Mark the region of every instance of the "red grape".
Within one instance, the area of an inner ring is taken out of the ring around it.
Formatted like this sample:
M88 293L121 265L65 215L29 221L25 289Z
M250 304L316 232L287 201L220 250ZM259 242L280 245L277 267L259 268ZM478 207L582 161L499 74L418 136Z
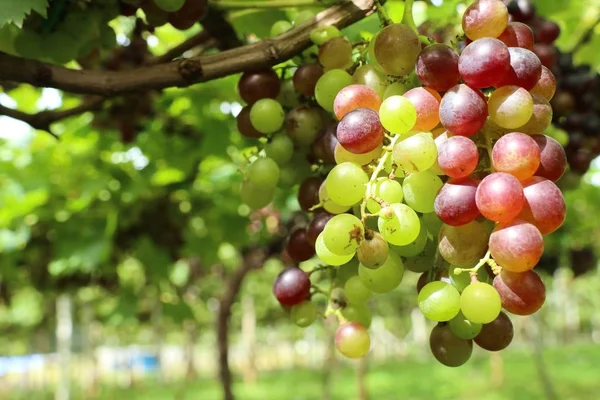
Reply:
M423 85L437 91L443 92L449 90L457 84L460 78L458 67L459 55L451 48L444 44L432 44L423 49L418 58L415 66L417 75Z
M334 215L322 210L315 213L307 228L307 233L308 241L314 246L319 235L324 229L326 224Z
M490 37L494 38L499 36L505 29L508 23L508 11L505 5L499 0L478 0L470 5L465 11L462 18L462 24L463 30L469 39L474 40L484 37Z
M476 197L477 206L479 210L486 218L496 222L508 222L514 219L520 212L524 204L524 196L522 186L518 179L507 173L501 172L497 172L489 175L482 180L477 190Z
M384 137L384 130L380 122L378 112L362 107L354 110L345 115L339 123L337 129L337 137L341 145L348 151L358 154L363 154L371 151L378 147L382 142Z
M506 45L498 39L490 38L482 38L474 41L465 48L461 54L459 60L459 71L465 83L474 88L484 88L493 86L502 80L508 71L511 65L511 59L509 51Z
M312 246L308 238L307 234L307 230L304 228L299 228L294 231L290 234L286 248L287 252L292 259L299 262L305 261L309 259L314 256L315 252L314 246Z
M437 195L435 201L435 214L446 224L454 226L459 226L469 223L480 215L475 199L478 183L471 178L465 177L466 178L452 179L445 183Z
M313 176L305 179L300 186L298 192L297 196L300 206L303 211L310 211L308 210L319 203L319 199L318 192L323 180L322 178Z
M552 100L555 93L557 84L556 79L550 69L543 65L542 68L542 72L540 78L532 90L530 91L532 95L537 94L542 96L548 100L548 101Z
M531 270L521 273L512 272L504 270L494 278L493 285L500 295L503 308L509 312L518 315L530 315L539 310L545 301L545 285L539 276L535 271Z
M250 113L251 107L246 105L240 112L236 118L238 131L244 136L250 138L258 138L263 137L263 134L255 129L251 123L250 118Z
M512 323L509 318L505 313L501 312L495 320L488 324L484 324L480 333L475 337L474 341L482 348L489 351L499 351L505 349L512 341L514 335L514 331Z
M300 303L308 298L310 294L311 283L307 273L298 268L288 268L281 272L274 281L273 292L279 303L285 306L292 306Z
M487 118L487 105L481 92L466 85L462 84L455 86L446 92L442 99L440 106L440 122L451 134L463 136L471 136L477 133L483 126Z
M556 62L557 58L557 53L555 48L551 45L536 43L533 48L533 51L537 56L543 65L551 69Z
M533 89L541 77L542 69L541 70L542 64L534 52L524 48L516 47L510 47L508 48L510 55L510 67L508 71L498 83L493 86L498 87L510 85L515 85L523 88L527 90Z
M327 164L335 164L335 149L338 142L336 135L337 123L329 123L320 133L316 140L314 141L312 149L313 154L317 159L322 161Z
M509 22L508 26L502 34L497 38L504 43L509 47L519 47L527 49L532 50L535 41L533 32L531 28L527 25L521 22Z
M539 261L544 249L544 244L542 234L533 224L517 219L507 223L498 225L491 234L489 242L489 249L493 258L503 269L514 272L524 272L533 268Z
M537 176L541 176L555 182L563 175L566 169L567 161L565 151L558 141L546 135L533 135L532 137L538 145L540 152L540 164L535 174Z
M261 69L263 70L249 71L244 73L241 77L238 83L238 91L243 100L249 105L251 105L257 101L264 98L276 98L279 92L281 84L278 75L271 69Z
M301 94L305 96L309 97L313 96L315 92L315 88L316 84L319 79L324 73L323 67L317 63L307 63L309 64L304 64L298 67L293 76L293 80L294 88Z
M535 176L527 181L523 182L523 189L525 197L525 204L518 218L531 223L535 225L542 234L548 234L553 232L559 228L564 222L566 215L566 206L564 198L559 188L551 181L542 177Z
M365 326L358 322L347 322L336 329L335 340L336 348L345 356L351 358L360 358L366 355L370 348L370 339L369 334Z
M339 121L349 112L361 107L367 108L372 110L378 112L382 102L380 96L372 89L363 85L353 84L342 89L336 96L334 102L334 112Z
M471 356L473 348L473 341L459 338L455 336L447 325L438 324L438 325L434 327L431 333L429 342L432 353L437 360L445 366L454 367L460 366L467 362Z
M534 139L523 133L514 132L501 137L495 144L492 151L492 159L493 165L496 171L509 173L521 181L527 180L532 177L539 166L540 162L540 153L539 148Z
M439 108L441 100L441 96L433 89L421 87L417 87L406 92L403 96L411 102L415 108L417 113L417 120L412 130L416 132L425 132L430 131L439 124Z
M479 159L479 153L476 145L471 139L461 136L454 136L449 138L440 144L438 150L438 163L441 170L447 175L453 178L461 178L469 175L476 169Z
M559 37L560 33L560 29L559 25L552 21L544 20L537 28L535 34L535 38L536 42L548 45L552 45L553 42Z

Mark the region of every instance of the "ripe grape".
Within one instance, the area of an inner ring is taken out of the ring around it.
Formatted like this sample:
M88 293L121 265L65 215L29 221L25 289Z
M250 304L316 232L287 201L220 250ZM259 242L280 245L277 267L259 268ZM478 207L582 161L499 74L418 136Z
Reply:
M379 212L378 225L379 230L383 237L391 244L399 246L407 245L415 240L418 236L420 229L420 224L418 216L412 208L404 204L394 204L385 207Z
M484 88L493 86L501 80L510 68L510 54L508 48L504 43L497 39L486 37L474 41L467 46L463 51L460 56L458 65L460 74L464 81L472 88Z
M334 155L336 164L341 164L347 162L354 163L360 165L366 165L379 158L382 152L382 145L378 146L373 150L369 152L363 154L359 154L353 153L347 150L338 142L335 147Z
M418 295L418 304L419 308L425 317L431 320L440 322L452 320L460 311L460 294L452 285L441 281L435 281L427 284L422 288Z
M448 325L439 324L434 327L431 333L429 342L431 351L435 358L442 364L449 367L458 367L466 363L471 356L473 348L473 341L459 338L451 331Z
M365 328L369 328L371 324L372 320L372 313L370 309L364 304L356 304L350 303L345 306L341 311L342 316L348 321L361 323Z
M314 11L310 10L303 10L298 13L294 20L294 25L296 26L301 25L315 18L316 14Z
M393 159L404 171L412 173L421 171L424 172L434 165L437 158L437 146L431 134L426 132L422 132L411 136L397 143L393 149Z
M543 44L552 45L555 40L559 37L560 33L560 29L559 25L552 21L544 20L537 27L535 34L535 41Z
M349 358L362 358L367 354L370 348L370 338L367 329L361 324L357 322L348 322L337 329L335 337L335 341L336 347L340 353Z
M371 186L370 195L390 204L397 203L401 203L404 197L402 187L398 181L389 179L385 177L380 177ZM367 208L372 213L378 213L381 209L381 205L376 201L370 198L367 202Z
M383 294L391 291L398 287L404 275L404 268L402 260L398 255L393 252L390 252L385 262L379 267L375 269L368 268L363 265L359 265L358 275L365 286L370 290L376 293Z
M244 136L250 138L259 138L263 136L263 134L255 129L250 120L250 114L251 106L245 106L240 112L236 118L238 131Z
M518 218L533 224L537 227L542 234L548 234L557 230L564 222L566 215L566 206L565 201L560 189L551 181L542 177L535 176L527 181L523 182L523 189L525 197L525 204Z
M461 136L454 136L449 138L440 136L436 139L436 144L440 143L438 146L438 166L443 173L453 178L460 178L468 176L474 171L478 164L479 160L479 153L476 145L471 139Z
M332 25L328 25L326 26L318 27L314 29L310 33L310 38L312 42L318 46L320 46L326 43L330 40L334 38L338 37L342 35L338 28Z
M238 91L243 100L250 106L260 99L269 98L276 98L280 90L281 83L278 76L271 68L254 71L248 71L243 74L238 82Z
M514 219L520 213L525 201L522 187L518 179L508 173L500 172L496 172L485 177L480 183L476 193L476 200L479 211L488 219L497 222L508 222Z
M498 38L509 47L519 47L524 48L530 50L532 49L535 41L533 32L531 28L527 25L521 22L509 22L507 27L504 31Z
M325 244L324 239L323 233L320 233L317 238L315 245L315 251L318 258L324 263L328 265L335 266L339 266L343 265L347 263L354 257L354 253L349 254L345 255L338 255L330 251Z
M259 209L264 207L271 203L274 197L275 192L275 188L274 186L270 188L258 187L253 184L249 181L244 181L241 186L240 193L241 201L245 204L252 209Z
M474 220L467 224L456 227L444 224L439 233L439 240L438 249L442 257L448 262L453 265L467 265L476 263L479 259L483 257L488 247L488 239L490 236L488 228L485 222L481 222L477 220Z
M344 292L345 296L349 302L353 304L357 304L361 305L366 303L372 296L373 292L366 287L358 276L351 276L346 282L344 286Z
M281 21L276 21L272 26L270 32L270 36L272 37L276 37L292 29L293 27L292 23L286 20L279 20Z
M387 85L387 76L380 71L376 68L368 64L364 64L357 68L352 77L353 83L361 85L366 86L375 91L380 98L380 100L383 96Z
M488 101L488 112L491 120L501 127L508 129L512 129L520 127L526 124L533 114L533 99L529 92L524 88L512 85L507 86L502 86L493 92Z
M438 192L442 187L443 183L439 177L430 171L424 171L420 172L414 172L404 179L403 184L403 188L404 200L406 204L416 211L423 213L433 212L435 207L434 206L436 196Z
M273 292L280 304L284 306L293 306L302 302L309 297L311 284L310 280L307 273L298 268L288 268L281 272L274 281Z
M493 165L496 171L509 173L521 181L531 178L540 165L540 153L539 148L534 139L527 135L522 133L514 132L501 137L495 144L492 151L492 159Z
M428 233L422 219L420 219L420 227L419 234L416 239L412 242L404 246L392 246L392 250L397 254L403 257L414 257L419 255L425 248L427 244L428 238Z
M292 158L294 153L294 145L291 139L287 135L281 134L277 134L272 137L269 142L265 143L265 152L267 156L275 161L279 166L287 164Z
M361 107L353 110L346 114L339 123L337 127L337 137L341 145L347 150L354 153L361 154L367 153L374 150L382 143L384 136L384 130L380 122L378 113L368 108Z
M463 84L455 86L447 91L442 98L440 106L440 122L452 135L471 136L478 132L483 126L487 118L488 112L487 105L481 93Z
M402 24L392 24L379 31L372 40L369 49L373 59L388 75L403 76L408 74L414 69L415 63L421 51L421 45L418 36L408 25Z
M519 86L527 90L533 89L541 77L542 69L542 64L534 52L520 47L510 47L508 48L510 55L510 66L507 72L503 76L501 80L496 83L495 87L511 85Z
M345 162L338 165L332 169L326 179L325 183L327 188L327 192L332 200L336 203L342 206L351 206L357 203L365 196L366 185L369 180L368 176L359 165L349 162Z
M353 84L342 89L336 96L334 103L334 112L338 120L342 120L343 117L350 112L359 108L366 108L378 112L382 102L380 97L372 88L362 85Z
M315 306L312 302L308 301L304 301L291 307L291 318L294 324L300 327L308 327L316 320L317 316L317 311Z
M413 105L415 107L417 115L416 122L411 131L420 132L425 132L430 131L439 124L439 108L441 100L441 96L435 91L433 89L418 87L407 91L404 95Z
M346 212L351 206L343 206L336 203L329 197L326 186L324 181L319 190L319 199L322 206L326 211L332 214L338 214Z
M460 300L461 311L468 320L477 323L484 324L492 322L498 316L501 311L502 306L500 296L494 287L486 283L479 282L469 284L464 290L461 295Z
M256 187L260 189L269 189L275 187L279 178L279 168L275 162L275 161L267 157L258 159L249 166L247 173L248 180Z
M315 253L315 250L313 246L310 242L305 228L298 228L290 234L286 248L289 255L293 260L300 262L305 261L313 257Z
M509 318L505 313L501 312L495 320L488 324L484 324L480 333L475 337L474 341L482 348L489 351L499 351L505 349L512 341L514 334L513 325Z
M269 98L265 98L257 101L252 107L250 113L250 120L255 129L260 132L266 134L273 133L281 129L284 123L285 115L281 104L274 100Z
M457 316L450 320L448 324L449 329L455 334L458 338L467 340L475 338L480 332L482 328L482 324L473 322L468 319L464 316L462 312L459 312Z
M540 309L545 301L545 285L539 276L535 271L531 270L521 273L512 272L505 270L494 278L493 285L498 292L501 298L503 308L509 312L518 315L531 315Z
M542 66L542 70L541 75L535 86L529 91L533 95L537 94L545 98L549 101L552 99L556 91L557 82L555 77L551 71L546 66Z
M526 124L518 128L517 131L530 135L541 134L551 125L553 114L552 107L547 99L540 95L532 94L533 108L532 116Z
M309 63L301 65L297 68L293 76L293 80L294 88L301 94L305 96L310 97L315 94L315 88L318 81L324 73L323 67L317 63Z
M389 252L389 245L381 235L379 232L371 232L367 235L365 235L365 240L362 242L357 251L357 256L360 263L365 267L375 269L381 266L387 260Z
M436 254L437 246L436 241L427 238L425 245L420 253L414 256L406 258L404 264L405 268L413 272L424 272L430 270L433 266Z
M319 78L315 87L315 96L318 104L327 111L332 112L335 98L340 90L352 83L352 76L342 69L333 69L328 71Z
M323 126L323 120L320 112L318 108L306 105L302 105L289 111L285 117L284 126L286 133L296 142L303 146L308 146L314 142Z
M161 9L167 12L175 12L181 9L185 2L185 0L153 0L156 5L157 6Z
M513 272L524 272L533 268L539 261L544 249L544 244L542 234L533 224L517 219L507 223L503 223L498 225L491 234L489 242L489 249L494 260L505 270Z
M565 151L561 145L554 139L548 136L542 135L535 135L531 137L536 141L540 151L540 164L537 171L535 173L536 176L541 176L555 182L563 176L567 163Z
M324 229L326 224L333 216L333 215L321 209L315 210L315 212L307 228L307 234L309 241L314 246L318 237Z
M499 0L478 0L470 5L464 12L462 19L462 28L468 38L474 40L485 37L490 37L495 38L501 35L508 25L508 11L505 5Z
M333 123L329 123L326 127L319 132L319 135L312 145L312 154L317 160L321 160L326 164L336 164L335 153L336 147L338 147L339 143L336 136L337 124Z
M480 215L476 202L476 194L478 183L469 177L452 179L444 184L435 199L434 207L436 215L446 224L454 226L458 226L466 224L472 221Z
M320 186L323 182L322 178L313 176L306 179L302 182L298 190L297 197L300 206L303 211L309 211L311 208L319 203L319 198L318 194Z
M325 246L333 253L337 255L345 255L354 254L358 248L364 237L364 227L361 221L353 215L349 214L339 214L330 219L327 223L323 232L323 238Z
M382 126L387 130L395 134L403 134L408 132L413 129L417 120L417 112L413 104L406 97L395 95L387 98L383 101L379 110L379 115Z
M425 86L437 91L442 92L446 91L458 84L460 77L458 66L459 58L458 54L450 47L444 44L432 44L423 49L418 57L415 68L418 78Z
M319 47L318 58L320 63L326 69L346 69L352 65L352 44L344 37L334 37Z
M541 64L551 69L556 63L557 57L557 53L554 46L540 43L535 43L533 49L533 51L538 58L541 62Z

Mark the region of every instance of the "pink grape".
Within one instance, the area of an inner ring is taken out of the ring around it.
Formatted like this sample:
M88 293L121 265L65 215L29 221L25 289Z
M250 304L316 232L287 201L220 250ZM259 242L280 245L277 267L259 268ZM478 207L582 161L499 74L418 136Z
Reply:
M474 88L484 88L493 86L501 80L508 71L510 67L510 54L508 49L504 43L497 39L486 37L474 41L467 46L460 55L459 62L459 71L465 83Z
M440 94L431 88L417 87L406 92L403 96L411 102L415 108L417 113L417 119L412 131L417 132L425 132L430 131L439 124L439 110L441 99Z
M557 84L556 79L553 73L546 66L542 66L542 70L541 75L538 81L534 87L530 91L531 95L537 94L542 96L548 100L548 101L552 100L555 93Z
M541 77L542 69L542 64L536 54L529 50L518 47L510 47L508 48L510 55L510 67L502 79L494 86L498 87L510 85L514 85L522 87L527 90L533 89Z
M527 123L520 127L516 128L517 131L530 135L541 134L551 125L553 116L552 108L548 100L541 95L530 92L532 97L533 103L532 115Z
M501 137L495 144L492 151L492 159L493 165L496 171L509 173L521 181L527 180L532 177L538 168L540 163L540 153L539 148L534 139L527 135L522 133L514 132Z
M559 228L564 222L566 215L566 206L564 198L559 188L551 181L542 177L535 176L527 181L523 182L523 189L525 197L525 203L521 212L517 218L531 223L537 227L542 234L548 234L553 232Z
M538 229L532 224L518 219L516 219L508 223L499 224L494 230L490 236L489 243L489 250L495 262L505 270L513 272L524 272L532 269L539 262L544 249L544 243L542 235Z
M364 107L378 112L382 102L380 96L372 89L363 85L354 84L346 87L339 91L334 100L334 112L339 121L349 112L361 107Z
M545 302L546 294L545 285L539 276L535 271L531 270L521 273L512 272L504 270L494 278L493 285L498 292L501 298L503 308L509 312L518 315L531 315L540 309Z
M487 105L481 92L464 84L460 84L455 86L446 92L443 97L440 106L440 122L452 135L471 136L477 133L484 125L488 114L487 109Z
M451 48L444 44L432 44L423 49L417 59L415 68L419 80L427 87L440 92L446 91L453 87L459 82L460 76L458 68L459 55Z
M453 178L461 178L469 175L476 169L479 159L479 153L476 145L471 139L461 136L453 136L440 143L438 150L438 164L441 170L447 175Z
M530 50L532 49L535 41L533 32L531 28L527 25L521 22L509 22L507 27L503 33L497 38L504 43L509 47L519 47L524 48Z
M434 205L436 214L445 224L453 226L458 226L466 224L472 221L480 215L475 199L478 183L474 180L468 177L452 179L445 183L437 195Z
M555 182L562 177L566 169L567 163L566 154L563 148L557 140L545 135L533 135L532 137L538 145L540 152L540 164L535 174L537 176L541 176Z
M345 115L339 123L337 129L337 136L340 144L348 151L358 154L362 154L367 153L375 149L382 143L384 136L384 130L380 122L378 113L368 108L361 107L354 110Z
M497 172L489 175L482 180L477 189L476 198L477 206L482 215L488 219L497 222L508 222L512 220L519 214L523 207L525 201L522 186L518 179L507 173L501 172Z
M498 37L506 28L509 19L507 7L499 0L478 0L470 5L464 12L462 19L462 28L468 38L474 40L484 37Z

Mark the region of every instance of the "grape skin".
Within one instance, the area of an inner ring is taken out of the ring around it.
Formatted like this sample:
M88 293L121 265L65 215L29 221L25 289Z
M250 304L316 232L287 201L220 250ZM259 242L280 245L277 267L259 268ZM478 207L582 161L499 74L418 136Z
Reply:
M536 142L540 151L540 164L537 171L535 173L536 176L541 176L555 182L559 180L563 175L566 169L567 161L565 152L562 146L554 139L548 136L542 135L533 135L532 137Z
M330 171L325 183L329 197L337 204L341 206L351 206L359 202L364 196L366 189L366 185L369 180L368 176L359 165L348 162L339 164Z
M462 339L468 340L472 339L477 336L480 332L482 328L482 324L469 321L460 311L457 316L450 320L448 324L449 329L458 337Z
M452 178L460 178L468 176L474 171L478 164L479 160L479 153L476 145L471 139L461 136L454 136L449 138L440 136L436 140L436 144L439 143L438 148L438 165L442 172Z
M542 234L533 224L517 219L507 223L499 224L494 230L490 236L489 247L490 252L493 258L503 269L514 272L524 272L533 268L539 262L544 249L544 244Z
M241 77L238 83L238 90L241 97L248 105L252 105L257 101L264 98L276 98L280 90L281 85L278 75L271 69L261 69L263 70L245 72Z
M466 363L471 356L473 348L473 341L459 338L453 334L449 327L445 325L438 324L431 332L429 341L431 352L438 361L444 365L450 367L458 367Z
M502 306L500 296L493 286L482 282L478 282L469 284L463 291L460 298L461 311L468 320L477 323L484 324L492 322L498 316L501 311Z
M304 228L298 228L290 234L286 248L287 252L292 259L299 262L305 261L313 257L315 253L315 250L312 244L311 244L307 235L307 230Z
M440 106L440 122L449 132L455 135L467 136L471 136L477 133L483 126L487 118L488 112L488 107L481 93L463 84L455 86L446 92L442 98Z
M340 90L352 83L352 76L345 71L340 69L333 69L328 71L319 78L315 87L315 98L320 106L327 111L332 112L335 98Z
M380 146L384 138L384 130L380 122L378 113L368 108L361 107L353 110L346 114L339 123L337 129L337 137L341 145L348 151L358 154L362 154L370 152Z
M441 256L448 262L453 265L466 265L473 264L483 257L487 249L488 245L489 232L485 222L481 222L474 220L467 224L456 227L444 224L440 230L438 248Z
M354 254L358 248L364 237L364 227L361 221L353 215L349 214L339 214L330 219L327 223L323 232L324 245L333 253L337 255L347 255Z
M286 114L284 122L284 129L290 138L302 146L308 146L314 142L323 126L323 120L320 112L318 108L306 105L302 105L292 109Z
M472 221L480 215L475 199L478 183L471 178L465 177L466 178L452 179L444 184L435 199L434 207L436 215L447 225L458 226L466 224Z
M310 97L315 94L315 88L318 81L324 73L323 67L316 63L307 63L309 64L304 64L298 67L293 76L293 80L294 88L301 94L305 96Z
M564 198L559 188L551 181L545 178L535 176L527 181L523 182L525 201L524 206L518 218L533 224L539 229L542 234L549 234L557 230L563 223L566 217L566 206Z
M518 131L530 135L541 134L551 125L553 114L552 108L548 100L543 96L536 94L532 94L533 106L532 116L526 124L516 129Z
M363 107L378 112L382 102L380 96L372 89L366 86L353 84L342 89L336 96L334 102L334 112L338 120L342 120L345 115L354 110Z
M509 85L500 87L493 92L488 101L488 112L491 120L501 127L507 129L514 129L525 125L530 119L533 114L533 99L530 93L525 89L521 87L513 85Z
M413 172L403 180L403 190L404 200L408 206L418 212L425 213L433 212L435 208L435 201L438 191L442 188L443 184L440 178L431 171L426 170L421 172Z
M489 351L499 351L505 349L512 341L514 334L513 325L509 318L505 313L501 312L495 320L488 324L484 324L480 333L475 337L474 341L482 348Z
M417 35L410 27L404 24L392 24L384 28L375 35L370 46L370 50L377 64L389 75L402 76L409 74L414 69L415 63L421 51L421 45Z
M285 306L292 306L300 303L309 297L311 284L308 276L305 272L298 268L288 268L281 272L274 281L273 292L279 303Z
M335 147L334 154L335 161L337 164L341 164L345 162L351 162L360 165L366 165L379 158L382 153L382 145L377 146L374 150L366 153L360 154L353 153L347 150L338 142Z
M460 294L453 286L445 282L439 281L435 281L427 284L422 288L418 295L418 304L419 308L425 317L431 320L440 322L452 320L460 311Z
M521 22L509 22L507 27L503 33L497 38L507 45L507 47L519 47L527 49L532 50L535 41L533 32L531 28L527 25Z
M318 237L324 229L326 224L334 215L329 213L323 209L319 209L315 211L315 212L307 228L307 236L310 243L314 246Z
M442 44L432 44L422 50L417 60L415 68L419 80L427 87L440 92L446 91L458 84L460 77L458 66L459 56L453 49L446 45Z
M505 5L500 0L478 0L470 5L465 11L462 18L462 28L468 38L474 40L485 37L497 38L505 30L508 24L508 11Z
M464 49L459 58L459 72L464 81L472 88L484 88L493 86L501 80L510 68L510 54L508 49L504 43L497 39L487 37L475 40Z
M510 67L507 72L503 77L495 86L497 88L502 86L513 85L521 87L527 90L533 89L541 77L542 69L542 64L534 52L520 47L510 47L508 48L510 55Z
M392 155L393 159L404 171L412 173L421 172L429 172L427 170L435 164L437 157L437 147L433 138L430 133L423 132L411 136L399 142L394 146Z
M387 76L375 67L371 65L365 64L357 68L352 77L353 83L361 85L366 86L375 91L380 98L380 100L383 96L387 87Z
M394 134L403 134L408 132L413 129L417 120L417 111L411 102L405 97L399 95L395 95L387 98L383 101L379 111L380 122L385 129Z
M433 239L427 238L426 242L423 248L417 255L413 256L407 256L404 262L405 269L414 272L424 272L429 270L432 268L436 254L437 244Z
M304 301L291 307L291 319L297 326L302 327L307 327L311 325L316 320L317 316L317 311L315 306L312 302L308 301Z
M319 61L325 69L345 69L352 65L352 44L344 37L334 37L319 47L318 57Z
M366 304L371 297L373 293L362 283L361 279L357 276L351 276L346 282L344 286L344 292L347 299L350 303L355 304L361 305Z
M417 116L415 125L413 126L412 131L417 132L429 132L439 124L439 108L441 100L441 96L435 90L428 88L418 87L407 91L403 96L411 102L415 108Z
M357 251L357 256L360 264L368 268L375 269L383 265L387 259L389 254L389 245L379 232L370 232L369 235L366 235L365 240L362 242Z
M537 94L545 98L549 101L553 98L556 91L557 82L555 77L549 68L542 66L542 70L541 75L535 86L529 91L533 95Z
M508 222L514 219L521 211L525 201L522 187L518 179L508 173L500 172L496 172L485 177L479 184L476 194L476 200L477 206L482 215L488 219L497 222Z
M398 287L402 280L404 273L404 268L402 260L398 255L393 252L389 252L387 259L379 268L374 269L368 268L363 265L359 265L358 275L363 283L367 288L375 293L381 294L389 292Z
M521 181L531 178L540 165L540 153L539 148L534 139L527 135L522 133L514 132L501 137L495 144L492 151L492 159L493 165L496 171L509 173Z
M367 354L370 348L370 339L368 331L363 325L358 322L348 322L337 329L335 336L335 341L336 347L340 353L349 358L362 358Z
M305 179L301 184L298 190L297 196L298 202L302 210L308 212L311 208L319 203L319 198L318 194L320 186L323 182L323 178L313 176Z
M545 301L546 295L545 285L539 276L535 271L531 270L521 273L516 273L505 270L494 278L493 285L498 292L501 298L503 308L512 314L521 315L530 315L536 312L541 308Z

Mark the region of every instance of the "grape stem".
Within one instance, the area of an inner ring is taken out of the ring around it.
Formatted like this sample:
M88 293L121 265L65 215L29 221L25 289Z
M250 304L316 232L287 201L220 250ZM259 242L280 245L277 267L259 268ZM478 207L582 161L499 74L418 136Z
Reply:
M387 160L391 156L392 150L385 150L383 155L381 157L377 166L374 170L368 183L367 184L366 191L365 195L361 204L361 216L363 224L365 223L368 216L366 212L367 201L372 197L371 191L372 189L372 185L378 177L379 173L383 170ZM392 139L389 148L393 149L394 145L396 144L400 137L400 135L395 135Z
M413 4L414 0L405 0L404 3L404 8L403 17L401 22L409 27L418 34L418 30L415 23L413 15Z
M375 0L375 4L378 17L383 27L385 27L393 24L393 22L387 13L380 0Z
M326 271L330 269L333 269L334 267L327 265L320 265L308 272L308 276L310 276L314 273L322 271Z
M488 250L484 257L472 268L455 268L454 271L455 274L459 274L465 272L473 273L477 274L478 270L485 265L490 263L491 261L494 265L498 266L497 265L491 258L491 254L489 250Z

